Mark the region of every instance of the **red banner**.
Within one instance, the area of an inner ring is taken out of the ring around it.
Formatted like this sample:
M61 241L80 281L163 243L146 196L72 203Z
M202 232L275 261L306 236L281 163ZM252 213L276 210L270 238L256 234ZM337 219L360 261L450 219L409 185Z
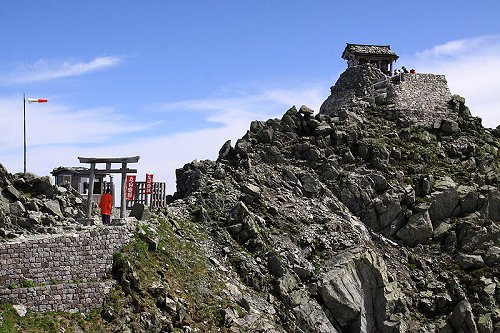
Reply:
M145 189L145 194L151 194L153 191L153 174L146 174Z
M136 176L134 175L127 175L126 182L126 200L134 200Z

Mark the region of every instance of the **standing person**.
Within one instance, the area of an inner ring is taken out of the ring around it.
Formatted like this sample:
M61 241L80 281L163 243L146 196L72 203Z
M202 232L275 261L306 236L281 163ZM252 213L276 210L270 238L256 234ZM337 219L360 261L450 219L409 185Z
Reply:
M111 195L110 193L110 189L107 189L105 193L106 194L103 194L100 200L99 206L101 211L102 221L104 225L106 225L110 224L110 220L112 208L112 204L113 200Z

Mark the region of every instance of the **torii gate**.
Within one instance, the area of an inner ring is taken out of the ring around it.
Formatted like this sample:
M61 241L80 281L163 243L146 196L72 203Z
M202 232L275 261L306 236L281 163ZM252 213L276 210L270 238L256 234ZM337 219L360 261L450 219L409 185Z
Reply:
M94 179L96 174L102 174L121 173L121 195L120 218L125 218L126 202L125 192L126 182L126 177L127 173L137 173L136 169L127 169L127 163L137 163L140 157L141 156L135 156L133 157L111 158L94 158L78 157L80 163L90 163L90 174L88 194L87 205L87 217L90 218L92 211L92 198L94 187ZM96 169L96 163L106 163L106 170L100 170ZM111 167L112 163L121 163L121 169L112 169Z

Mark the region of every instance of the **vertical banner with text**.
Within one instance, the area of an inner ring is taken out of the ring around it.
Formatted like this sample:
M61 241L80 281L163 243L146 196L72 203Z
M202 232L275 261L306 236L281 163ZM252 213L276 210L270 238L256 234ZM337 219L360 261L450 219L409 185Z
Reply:
M145 189L145 194L152 194L153 190L153 174L146 174Z
M135 188L136 176L134 175L127 175L126 180L126 200L134 200Z

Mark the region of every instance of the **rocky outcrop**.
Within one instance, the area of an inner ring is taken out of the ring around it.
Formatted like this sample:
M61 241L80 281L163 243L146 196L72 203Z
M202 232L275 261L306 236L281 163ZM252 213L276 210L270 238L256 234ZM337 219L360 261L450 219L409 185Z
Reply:
M390 319L390 314L395 314L398 300L402 297L395 282L390 282L387 273L387 268L383 260L374 252L369 250L350 256L344 256L341 265L328 271L322 278L322 282L319 288L319 293L325 305L330 312L336 324L340 327L340 331L359 332L391 331L395 322L391 321L396 319L398 326L402 323L394 317Z
M455 124L427 126L389 117L362 100L363 89L354 91L362 102L331 115L315 114L307 107L291 108L279 119L252 122L248 132L233 146L230 140L224 144L216 161L194 161L177 170L177 188L173 203L162 212L175 230L175 237L205 249L215 269L213 277L231 276L231 283L224 282L230 300L223 310L224 318L211 324L239 331L246 329L295 332L358 332L477 331L492 332L500 326L497 309L499 228L496 218L499 168L497 150L489 148L500 146L491 133L466 113L456 119L460 131L455 130ZM200 305L176 301L171 290L158 306L172 324L199 327L196 323L180 319L178 307L192 313ZM158 230L155 237L141 237L151 251L160 251L163 241ZM130 288L126 282L123 287L134 297L145 297L144 287ZM454 109L464 110L463 101L453 96ZM184 230L193 230L193 226L205 236L188 235ZM147 239L155 239L153 248ZM120 315L112 322L120 322Z
M0 164L0 236L6 239L16 238L22 235L56 233L76 228L81 225L77 220L84 217L85 199L76 191L69 186L52 186L49 177L40 177L31 173L24 174L20 173L12 175Z
M132 326L136 331L211 330L278 332L494 332L500 330L499 289L500 228L499 224L500 146L498 130L484 129L479 119L472 117L462 97L449 95L443 77L423 75L399 82L390 82L373 67L361 66L346 71L332 89L319 114L307 107L291 108L279 119L251 122L248 132L233 145L229 140L221 148L216 161L194 161L177 170L177 189L171 204L142 225L136 238L116 257L114 273L123 294L119 302L109 297L103 308L103 318L119 331ZM431 89L439 88L435 97L402 108L408 96L419 92L400 92L427 83ZM29 210L21 199L23 188L5 185L4 192L10 197L9 209L22 216ZM57 216L57 208L53 206L52 215Z

